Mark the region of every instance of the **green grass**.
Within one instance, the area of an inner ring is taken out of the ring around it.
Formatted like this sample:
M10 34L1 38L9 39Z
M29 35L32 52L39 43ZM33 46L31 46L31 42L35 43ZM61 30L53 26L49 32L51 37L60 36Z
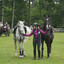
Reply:
M44 44L44 56L42 60L38 60L38 51L37 54L37 60L33 61L35 60L31 60L33 59L33 47L32 43L33 45L32 40L32 36L28 39L29 40L25 42L25 48L24 46L27 56L22 59L19 59L19 52L18 43L17 44L17 51L18 55L16 58L15 55L15 49L14 44L13 37L12 33L10 37L5 37L4 34L1 38L0 36L0 64L64 64L64 33L55 33L54 42L53 40L52 47L52 51L50 59L47 59L47 51L46 44Z

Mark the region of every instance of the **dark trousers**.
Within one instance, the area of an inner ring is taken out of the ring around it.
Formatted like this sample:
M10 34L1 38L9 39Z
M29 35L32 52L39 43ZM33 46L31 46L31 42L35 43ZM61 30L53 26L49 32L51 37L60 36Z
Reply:
M34 58L36 58L36 46L37 44L38 54L38 58L40 58L40 46L41 42L39 41L33 41L33 45L34 51Z

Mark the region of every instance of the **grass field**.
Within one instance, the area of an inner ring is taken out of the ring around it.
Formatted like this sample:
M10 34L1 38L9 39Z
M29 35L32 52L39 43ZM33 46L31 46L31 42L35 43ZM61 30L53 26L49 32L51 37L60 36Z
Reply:
M18 48L18 43L17 43L17 53L18 53L18 56L17 57L15 57L15 48L14 47L13 35L11 34L11 36L10 37L6 37L3 35L2 37L0 37L0 64L64 64L64 33L55 33L55 37L53 43L52 43L52 53L51 53L51 56L50 59L47 59L47 48L46 48L46 44L44 44L44 56L42 60L38 60L38 55L37 55L37 60L34 61L34 60L32 60L33 59L33 45L32 45L32 36L28 39L28 41L25 42L25 47L24 46L27 56L22 59L19 59L19 48ZM37 54L38 54L38 53Z

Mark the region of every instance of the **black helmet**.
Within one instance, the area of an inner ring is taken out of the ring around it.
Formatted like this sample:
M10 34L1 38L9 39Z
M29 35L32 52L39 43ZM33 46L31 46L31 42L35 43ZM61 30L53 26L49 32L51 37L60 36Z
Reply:
M34 23L33 26L38 26L38 23Z

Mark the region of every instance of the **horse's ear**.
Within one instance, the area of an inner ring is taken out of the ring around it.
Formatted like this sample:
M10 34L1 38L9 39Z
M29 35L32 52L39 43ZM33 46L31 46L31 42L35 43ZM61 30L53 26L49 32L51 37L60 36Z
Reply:
M19 20L18 21L19 23Z
M24 19L23 24L25 21Z
M49 15L48 16L49 18Z
M46 14L44 14L44 17L46 17Z

